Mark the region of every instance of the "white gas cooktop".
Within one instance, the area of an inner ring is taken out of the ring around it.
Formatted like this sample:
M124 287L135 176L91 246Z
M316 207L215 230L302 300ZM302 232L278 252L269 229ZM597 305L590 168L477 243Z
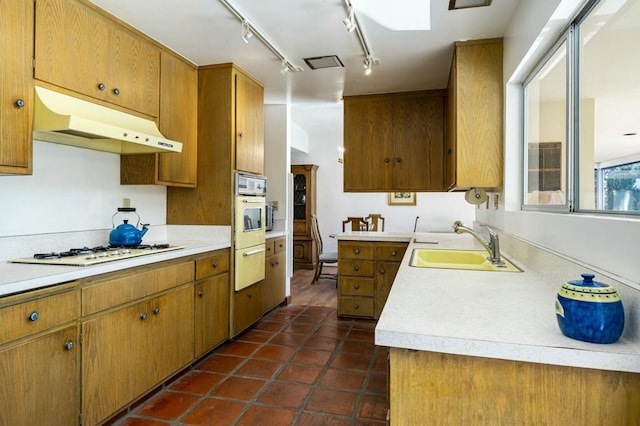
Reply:
M142 245L134 247L100 247L76 249L71 249L65 252L40 253L36 254L32 257L12 259L7 262L13 263L44 264L55 265L80 266L89 266L114 261L155 254L184 248L184 246L171 246L167 244L159 244L157 245Z

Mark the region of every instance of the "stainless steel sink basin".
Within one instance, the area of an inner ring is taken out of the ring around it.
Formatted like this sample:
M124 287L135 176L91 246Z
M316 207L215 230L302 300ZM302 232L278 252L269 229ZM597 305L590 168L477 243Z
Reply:
M427 249L417 248L413 250L409 265L413 267L448 269L506 272L523 272L520 269L507 260L503 258L501 264L494 264L488 259L486 250L460 250L438 249Z

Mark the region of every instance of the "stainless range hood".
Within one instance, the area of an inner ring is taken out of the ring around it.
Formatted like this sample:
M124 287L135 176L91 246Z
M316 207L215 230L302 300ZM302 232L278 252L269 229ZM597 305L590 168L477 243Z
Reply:
M158 129L155 122L73 97L41 87L35 86L35 99L33 133L34 139L96 150L122 154L143 154L161 152L182 152L182 143L165 139Z

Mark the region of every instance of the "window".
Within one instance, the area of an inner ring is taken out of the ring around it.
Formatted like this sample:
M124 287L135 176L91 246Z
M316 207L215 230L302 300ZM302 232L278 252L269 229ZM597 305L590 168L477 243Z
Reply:
M640 119L640 61L635 53L640 43L640 2L631 0L594 0L589 3L552 50L524 84L525 112L525 187L524 208L590 212L640 214ZM560 145L560 154L550 151L554 143Z

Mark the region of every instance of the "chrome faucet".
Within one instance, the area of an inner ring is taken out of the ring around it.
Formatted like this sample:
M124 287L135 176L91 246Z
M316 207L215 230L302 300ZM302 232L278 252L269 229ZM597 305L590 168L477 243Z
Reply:
M461 234L465 232L470 234L477 240L481 243L484 248L488 251L490 256L488 258L492 263L497 265L503 263L501 259L499 247L499 241L497 233L491 229L487 228L489 235L490 240L488 243L486 242L470 228L466 226L460 221L455 221L453 225L453 229L457 234Z

